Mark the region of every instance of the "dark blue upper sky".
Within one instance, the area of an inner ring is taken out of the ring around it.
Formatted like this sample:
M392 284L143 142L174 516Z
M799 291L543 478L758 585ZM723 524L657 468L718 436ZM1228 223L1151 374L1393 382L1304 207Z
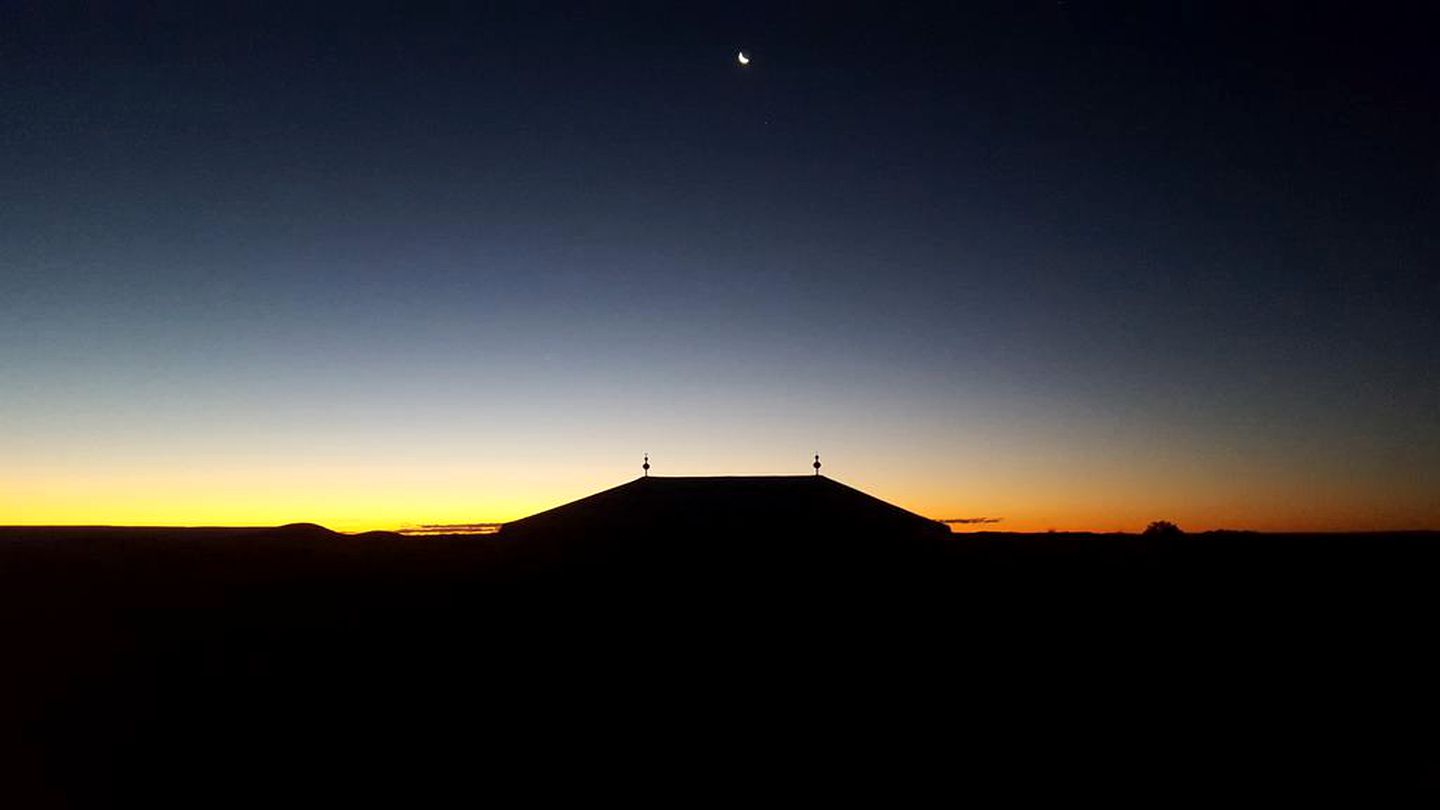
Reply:
M515 469L563 446L582 468L612 454L664 445L703 473L832 446L877 481L944 509L1021 508L1036 470L1059 457L1073 476L1133 488L1184 463L1215 505L1245 468L1295 476L1283 522L1304 523L1303 492L1351 492L1366 525L1433 519L1420 493L1440 482L1440 280L1438 67L1420 11L1383 5L1051 2L974 5L795 3L115 4L93 9L15 2L0 8L0 350L10 456L66 481L65 447L90 446L118 470L154 455L235 460L256 436L328 464L352 442L379 457L468 435L478 468ZM1188 508L1170 492L1134 497L1151 509ZM213 439L241 422L255 427L229 444ZM395 414L419 406L423 427ZM1034 488L1055 500L1064 480Z

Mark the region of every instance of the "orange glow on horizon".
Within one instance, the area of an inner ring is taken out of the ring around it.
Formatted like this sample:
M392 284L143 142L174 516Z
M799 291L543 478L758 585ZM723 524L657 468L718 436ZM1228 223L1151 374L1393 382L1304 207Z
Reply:
M633 477L556 471L551 484L538 475L507 481L466 469L441 467L422 470L314 469L257 475L251 470L194 471L179 480L165 472L79 475L58 473L3 481L0 525L269 526L310 521L344 533L408 528L428 524L504 523L628 481ZM1259 490L1242 497L1196 486L1188 496L1179 490L1131 501L1113 494L1126 488L1100 479L1062 489L1054 481L1023 493L1007 492L1001 482L977 482L964 502L926 481L834 476L838 481L936 520L986 515L1002 519L994 523L952 525L957 534L979 531L1016 532L1075 531L1138 532L1153 520L1169 520L1192 532L1220 529L1271 531L1344 531L1425 529L1440 526L1437 509L1404 508L1405 502L1377 503L1374 494Z

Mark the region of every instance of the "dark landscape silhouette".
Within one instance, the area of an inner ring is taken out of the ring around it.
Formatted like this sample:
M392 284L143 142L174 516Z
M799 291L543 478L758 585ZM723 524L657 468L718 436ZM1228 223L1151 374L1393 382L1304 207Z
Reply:
M1368 717L1339 711L1335 692L1376 667L1401 685L1437 606L1432 580L1440 547L1436 533L1302 535L1153 532L1142 535L948 533L945 527L820 476L643 478L511 524L495 535L405 537L388 531L346 536L312 524L256 528L0 527L0 598L11 629L7 635L8 754L28 767L23 796L57 806L167 799L243 803L274 791L365 791L360 773L436 769L512 787L532 782L559 796L580 781L617 787L636 780L655 795L691 795L736 757L749 763L709 795L743 795L769 767L797 776L857 767L855 790L892 790L893 768L937 767L914 784L933 786L959 756L989 784L1026 767L1009 754L1043 747L1050 780L1105 780L1084 749L1135 734L1181 735L1198 748L1142 760L1123 779L1132 787L1207 777L1217 791L1251 768L1206 770L1200 740L1257 711L1286 729L1364 730ZM1305 765L1303 750L1263 751L1221 736L1228 757L1261 757L1269 780Z

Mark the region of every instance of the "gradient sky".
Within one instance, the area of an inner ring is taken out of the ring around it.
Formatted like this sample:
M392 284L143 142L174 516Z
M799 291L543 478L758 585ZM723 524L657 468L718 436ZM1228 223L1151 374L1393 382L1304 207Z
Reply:
M0 13L0 523L272 524L306 519L344 530L512 519L635 477L647 450L658 474L806 473L817 450L831 476L933 518L1005 517L994 529L1136 529L1163 517L1188 528L1351 529L1440 527L1440 59L1419 6L1050 2L940 7L904 3L101 4L3 3Z

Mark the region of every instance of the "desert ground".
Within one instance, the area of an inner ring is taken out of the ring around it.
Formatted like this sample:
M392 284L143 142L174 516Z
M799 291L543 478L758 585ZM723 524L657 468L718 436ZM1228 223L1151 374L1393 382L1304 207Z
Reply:
M872 537L584 537L550 545L482 536L408 538L384 533L350 536L305 524L267 529L0 528L0 595L6 627L6 791L24 806L109 806L139 802L245 803L270 797L373 798L388 789L411 801L432 790L524 790L537 797L575 794L736 799L761 787L894 798L964 779L1023 792L1057 789L1138 790L1157 783L1203 792L1254 780L1327 784L1344 775L1296 752L1377 751L1425 715L1424 695L1440 538L1433 534L1271 535L1232 533L1179 536L969 534L920 545ZM1422 775L1425 764L1387 756L1379 760L1394 778Z

